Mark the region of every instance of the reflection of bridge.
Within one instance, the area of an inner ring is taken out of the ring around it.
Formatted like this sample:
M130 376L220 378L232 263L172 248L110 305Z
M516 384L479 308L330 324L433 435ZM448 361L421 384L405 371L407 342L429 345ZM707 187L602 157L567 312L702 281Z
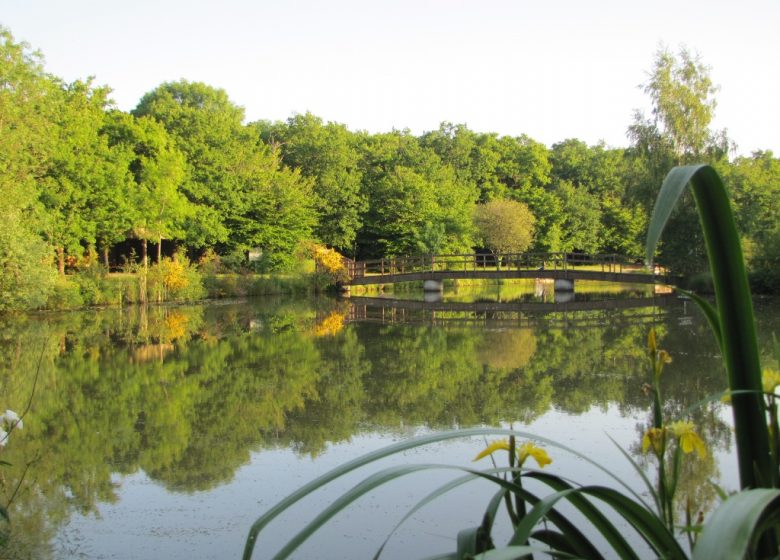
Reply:
M590 280L610 282L648 284L661 283L675 284L676 278L650 273L634 260L618 255L596 255L553 253L540 254L526 253L520 254L501 254L433 255L387 258L363 261L346 261L349 279L344 285L349 286L417 281L429 281L440 282L446 279L514 279L521 278L550 279L570 283L568 289L572 289L574 280Z
M350 297L349 321L389 324L400 323L425 323L488 324L496 327L534 325L542 323L548 326L563 326L567 327L612 324L616 317L613 311L646 308L648 312L624 316L628 322L645 322L657 319L658 309L680 305L680 299L673 295L662 295L651 297L637 297L607 300L575 301L564 303L520 302L457 302L406 300L381 297ZM600 311L605 313L599 316L589 312Z

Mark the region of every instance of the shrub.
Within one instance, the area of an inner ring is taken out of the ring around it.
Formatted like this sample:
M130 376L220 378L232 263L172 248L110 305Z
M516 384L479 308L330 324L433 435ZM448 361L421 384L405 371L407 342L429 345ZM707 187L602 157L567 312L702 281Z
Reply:
M204 287L202 277L198 270L188 262L186 258L177 255L173 258L165 258L150 267L147 278L147 292L150 300L159 302L166 301L175 301L179 300L190 301L204 298L207 292Z
M54 288L47 301L45 307L49 309L54 309L56 310L77 308L86 305L81 294L81 288L78 283L70 281L67 276L61 276L54 282Z

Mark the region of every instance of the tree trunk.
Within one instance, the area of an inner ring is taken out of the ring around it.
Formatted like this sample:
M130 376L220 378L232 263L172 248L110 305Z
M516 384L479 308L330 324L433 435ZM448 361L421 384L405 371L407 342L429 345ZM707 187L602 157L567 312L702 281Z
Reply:
M143 268L146 270L148 267L147 249L147 245L148 243L146 239L142 239L142 258Z
M157 261L158 265L161 261L162 253L162 238L161 236L158 240L157 249Z
M108 271L109 267L109 247L107 244L102 246L103 259L103 263L105 267L106 271Z
M56 249L57 259L58 271L60 275L65 275L65 264L64 247L57 247Z

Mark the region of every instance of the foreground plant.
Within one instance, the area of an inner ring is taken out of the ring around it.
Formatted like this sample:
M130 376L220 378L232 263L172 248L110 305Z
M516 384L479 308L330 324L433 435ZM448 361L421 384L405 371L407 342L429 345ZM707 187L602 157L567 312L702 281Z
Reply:
M463 475L433 490L400 521L399 526L420 508L461 484L480 478L496 484L496 492L487 504L481 525L458 532L457 549L436 559L515 559L540 551L556 557L637 559L641 556L671 559L689 558L675 536L673 505L676 486L675 466L669 474L662 470L658 491L637 466L652 504L606 468L560 444L520 431L481 428L441 433L405 441L355 459L314 480L280 502L254 522L247 539L243 558L251 558L259 533L274 519L309 494L359 467L415 447L463 437L498 435L510 438L490 445L484 454L503 449L509 450L509 466L480 470L444 465L406 465L379 470L337 499L294 536L273 558L286 558L328 520L363 495L396 478L421 470L440 469L460 471ZM648 263L652 263L656 245L675 204L687 185L691 185L704 232L716 296L716 307L691 293L708 319L723 354L733 408L741 491L724 501L705 524L692 552L693 559L773 558L778 556L776 533L780 516L780 492L777 488L778 472L776 410L768 424L752 305L740 244L725 188L716 172L709 165L674 168L663 183L651 221L647 241ZM664 424L658 380L670 356L657 348L654 332L647 340L654 378L653 426L645 435L643 447L657 455L661 469L671 441L675 444L673 465L685 452L707 453L692 424L683 420ZM615 487L577 485L559 476L525 468L527 457L534 456L542 467L547 461L535 448L527 447L519 455L514 438L520 437L573 453L612 477ZM492 528L501 503L508 503L513 532L504 548L495 548ZM618 515L639 536L650 553L637 551L611 519ZM579 510L580 516L572 519L557 509L561 501ZM541 497L529 491L525 481L550 489ZM385 545L381 546L374 558L380 557Z
M652 395L652 425L644 434L642 440L642 452L646 455L649 451L656 458L658 473L656 503L658 513L668 529L673 532L676 524L676 495L678 487L682 457L695 451L699 458L704 458L707 452L703 441L696 432L693 423L685 420L667 421L663 413L661 386L661 379L664 366L673 361L667 350L658 349L655 330L651 329L648 335L648 354L652 376L649 391ZM691 527L687 527L691 548L694 541Z

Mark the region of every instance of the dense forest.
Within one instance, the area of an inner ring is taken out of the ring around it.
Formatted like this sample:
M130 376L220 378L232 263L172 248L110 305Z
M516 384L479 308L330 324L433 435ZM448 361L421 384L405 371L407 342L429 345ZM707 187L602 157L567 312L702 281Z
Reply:
M109 269L123 263L156 261L175 252L194 261L218 259L227 270L251 266L258 272L291 270L301 258L302 248L315 242L354 258L496 249L603 253L641 256L646 225L659 184L672 165L703 161L715 166L728 183L753 274L766 284L780 253L780 162L769 150L738 158L726 132L710 129L716 103L708 66L688 51L658 50L644 88L654 107L649 115L637 112L627 126L628 148L616 148L568 138L548 147L527 136L512 137L470 130L465 124L442 123L439 129L416 136L406 129L373 134L306 114L296 114L284 122L246 122L244 111L220 88L186 80L164 83L144 95L130 113L118 110L111 100L110 89L88 79L67 83L45 71L43 56L0 27L0 263L0 310L40 306L56 276L79 270L86 262ZM684 200L666 232L659 260L682 274L705 269L704 253L692 200ZM508 241L490 234L498 221L508 220L517 226ZM259 258L247 262L250 250Z

